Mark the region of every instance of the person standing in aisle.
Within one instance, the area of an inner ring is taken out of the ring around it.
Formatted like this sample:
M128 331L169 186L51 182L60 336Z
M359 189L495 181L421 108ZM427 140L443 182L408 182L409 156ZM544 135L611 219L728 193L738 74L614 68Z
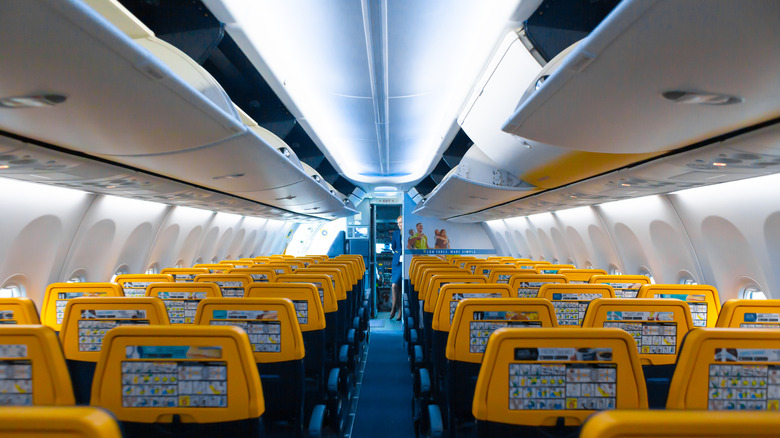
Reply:
M391 246L393 252L392 271L391 306L391 312L389 318L393 319L397 313L396 321L400 321L402 316L402 310L401 285L403 276L402 259L402 250L401 231L403 227L403 219L401 215L397 219L398 229L393 231L392 235Z

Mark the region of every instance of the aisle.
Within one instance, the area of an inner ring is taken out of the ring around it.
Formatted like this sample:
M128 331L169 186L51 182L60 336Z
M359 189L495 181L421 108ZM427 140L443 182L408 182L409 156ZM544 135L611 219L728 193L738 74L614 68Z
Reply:
M353 430L351 437L357 438L376 437L413 437L414 433L411 407L412 383L407 354L403 344L403 331L401 322L389 321L387 313L380 313L378 318L372 321L367 361L359 395Z

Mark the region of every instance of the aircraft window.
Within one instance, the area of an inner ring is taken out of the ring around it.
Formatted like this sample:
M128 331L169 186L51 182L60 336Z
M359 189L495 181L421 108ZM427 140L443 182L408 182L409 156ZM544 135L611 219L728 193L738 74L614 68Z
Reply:
M574 265L576 266L575 262L570 256L567 260L567 264Z
M159 272L159 264L155 262L146 270L146 274L158 274Z
M22 297L26 296L26 292L23 286L19 284L15 284L9 283L0 288L0 298L7 298Z
M695 285L699 283L695 280L695 279L691 273L685 270L680 271L679 284Z
M652 274L648 268L644 266L642 266L639 271L639 275L643 275L649 278L651 284L656 284L656 282Z
M185 267L184 266L184 261L183 259L179 259L176 263L174 267L179 268ZM202 262L201 258L197 258L199 259L195 262L198 263L202 263Z
M740 299L766 300L767 298L766 294L761 290L759 286L755 285L747 286L740 290Z
M67 283L73 283L86 282L86 274L85 270L81 269L78 269L72 273L67 281Z
M592 262L590 260L586 260L585 265L585 269L594 269Z
M622 275L622 273L618 267L614 264L610 264L608 271L610 275Z
M196 259L194 264L201 264L203 263L202 258L203 257L199 257Z
M120 275L124 275L129 273L129 271L127 265L120 265L115 271L110 280L110 282L114 282L117 276Z
M559 261L558 258L553 258L552 263L553 264L557 265L558 263L559 265Z
M219 258L215 256L213 258L212 256L211 263L217 263L221 260L217 259Z

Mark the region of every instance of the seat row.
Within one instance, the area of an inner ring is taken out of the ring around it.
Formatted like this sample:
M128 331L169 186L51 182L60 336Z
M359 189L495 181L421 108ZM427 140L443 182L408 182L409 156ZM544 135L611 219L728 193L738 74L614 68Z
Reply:
M663 407L667 400L667 394L679 348L686 333L709 320L710 324L717 319L720 302L715 289L708 286L688 286L668 285L647 285L639 296L655 297L662 296L666 299L616 299L611 285L597 284L584 285L553 283L540 285L539 298L517 298L517 292L507 284L489 283L484 275L460 272L456 269L429 270L427 281L421 288L422 336L417 336L418 326L411 316L406 320L410 330L408 338L412 367L415 377L414 407L418 426L423 430L440 418L448 431L458 431L461 424L474 424L469 413L476 376L488 337L499 327L580 327L616 327L628 332L635 341L635 348L640 357L651 407ZM756 321L765 326L780 327L779 302L734 300L725 305L718 325L727 326L757 327ZM766 322L774 307L775 324ZM696 311L702 314L698 320L692 318ZM707 313L707 309L715 311L714 315Z
M121 358L101 372L111 334L118 330L141 329L136 336L152 339L131 346L142 347L143 358L168 361L208 358L216 351L226 351L221 345L186 344L202 334L204 338L212 338L214 326L236 326L250 353L249 357L262 381L262 389L251 396L265 392L264 427L271 436L302 436L307 426L312 437L329 432L338 433L344 422L354 386L354 364L366 340L345 344L348 339L359 339L354 326L347 331L346 312L339 314L338 307L346 309L347 298L337 299L336 292L341 284L336 273L319 275L300 269L286 282L249 284L245 298L222 298L219 285L212 283L150 283L143 298L109 297L123 292L118 285L80 283L51 285L47 291L42 319L53 329L59 329L59 342L49 355L64 352L64 373L60 364L51 367L60 382L68 381L70 397L65 396L64 403L91 404L108 408L121 420L126 430L146 430L150 422L165 433L195 429L199 432L206 430L192 425L230 418L222 414L188 416L194 410L186 409L175 415L135 408L190 408L171 394L182 394L173 384L147 381L148 387L127 385L127 374L121 377L120 395L99 395L96 391L107 386L99 377L108 370L119 370L126 365ZM37 323L37 313L31 301L26 299L0 300L0 315L8 325L0 328L0 336L8 335L14 324ZM200 386L195 398L185 401L203 407L223 409L231 399L223 397L224 382L217 385L186 383ZM32 397L0 400L9 405L52 404L39 396ZM232 353L225 362L229 370L240 359ZM147 416L117 414L116 410L126 409L125 413L156 412ZM243 388L252 388L251 383L233 379ZM237 400L231 407L247 406L245 402ZM158 364L142 362L144 367L158 368ZM115 383L116 374L106 378ZM312 284L312 276L320 283ZM36 326L46 332L48 327ZM232 344L244 342L233 339Z

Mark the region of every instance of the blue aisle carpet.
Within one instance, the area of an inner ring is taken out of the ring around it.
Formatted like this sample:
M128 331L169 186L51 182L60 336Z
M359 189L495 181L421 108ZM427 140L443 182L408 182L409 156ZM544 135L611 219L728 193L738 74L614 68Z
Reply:
M411 408L412 390L412 380L406 351L403 344L402 330L398 322L398 330L386 331L372 331L366 366L359 397L352 434L353 438L413 437L414 433Z

